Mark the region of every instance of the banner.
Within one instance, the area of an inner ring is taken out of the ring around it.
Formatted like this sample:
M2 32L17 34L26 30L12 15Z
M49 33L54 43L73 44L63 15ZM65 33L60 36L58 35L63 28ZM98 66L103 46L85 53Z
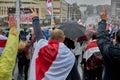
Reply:
M20 11L20 22L23 24L27 24L32 22L31 11L29 8L21 8ZM8 22L11 21L16 20L16 19L15 10L16 12L15 8L8 8ZM38 8L37 11L38 13Z

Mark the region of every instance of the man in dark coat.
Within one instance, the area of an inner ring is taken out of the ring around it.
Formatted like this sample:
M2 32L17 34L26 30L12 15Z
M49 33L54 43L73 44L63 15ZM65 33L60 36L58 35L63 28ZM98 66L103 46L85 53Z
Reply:
M98 25L99 27L98 26L97 39L98 45L103 56L105 68L103 74L103 80L120 80L120 73L119 75L120 71L120 30L118 30L118 32L116 34L116 43L115 45L111 44L110 37L109 37L107 32L106 29L106 24L107 16L106 9L104 8L102 13L101 16L101 20Z

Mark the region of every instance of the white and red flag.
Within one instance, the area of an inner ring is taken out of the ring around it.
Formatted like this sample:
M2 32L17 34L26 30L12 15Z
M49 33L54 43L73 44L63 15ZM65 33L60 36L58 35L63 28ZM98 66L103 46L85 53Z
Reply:
M47 0L46 6L48 14L51 15L52 15L52 0Z
M51 40L48 41L44 39L41 39L36 45L34 53L32 59L30 67L30 71L29 78L28 80L65 80L68 75L70 72L74 64L75 60L74 54L62 43L57 42L59 41Z
M76 22L80 25L83 25L83 23L81 19L80 19Z
M0 35L0 55L1 55L5 47L7 41L7 37L6 37L2 35Z
M87 45L85 53L84 52L84 57L86 60L87 61L94 53L99 52L100 52L99 48L97 44L96 40L91 41L88 45Z

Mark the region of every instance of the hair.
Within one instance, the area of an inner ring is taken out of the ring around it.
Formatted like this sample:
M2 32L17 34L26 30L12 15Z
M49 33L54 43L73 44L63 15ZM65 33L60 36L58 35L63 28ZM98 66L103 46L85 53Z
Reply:
M93 33L92 38L92 40L96 39L96 33Z
M26 42L22 40L20 40L18 48L19 51L25 50L24 49L26 46Z
M74 41L66 37L65 36L64 44L70 49L74 49L75 47Z
M120 42L120 28L116 33L116 40L119 44Z
M59 29L56 29L51 32L51 36L50 39L56 40L61 42L65 41L63 40L65 37L65 36L63 31Z

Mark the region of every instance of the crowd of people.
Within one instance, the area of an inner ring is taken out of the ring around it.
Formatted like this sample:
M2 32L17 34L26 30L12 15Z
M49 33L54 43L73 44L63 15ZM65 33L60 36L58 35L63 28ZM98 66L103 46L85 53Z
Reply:
M61 29L56 29L50 30L42 31L41 28L39 18L36 9L31 9L31 12L33 28L31 31L27 31L26 29L22 30L18 33L17 26L15 21L10 22L9 29L10 29L9 34L8 36L3 35L3 31L4 30L0 29L0 80L12 80L15 68L16 63L18 63L18 75L17 80L119 80L120 62L120 30L115 30L117 31L113 32L108 31L107 24L107 13L105 8L103 8L103 10L100 16L101 20L98 24L98 28L97 31L93 30L92 29L88 35L85 34L84 37L87 39L82 39L78 38L74 40L71 39L66 37L64 33Z

